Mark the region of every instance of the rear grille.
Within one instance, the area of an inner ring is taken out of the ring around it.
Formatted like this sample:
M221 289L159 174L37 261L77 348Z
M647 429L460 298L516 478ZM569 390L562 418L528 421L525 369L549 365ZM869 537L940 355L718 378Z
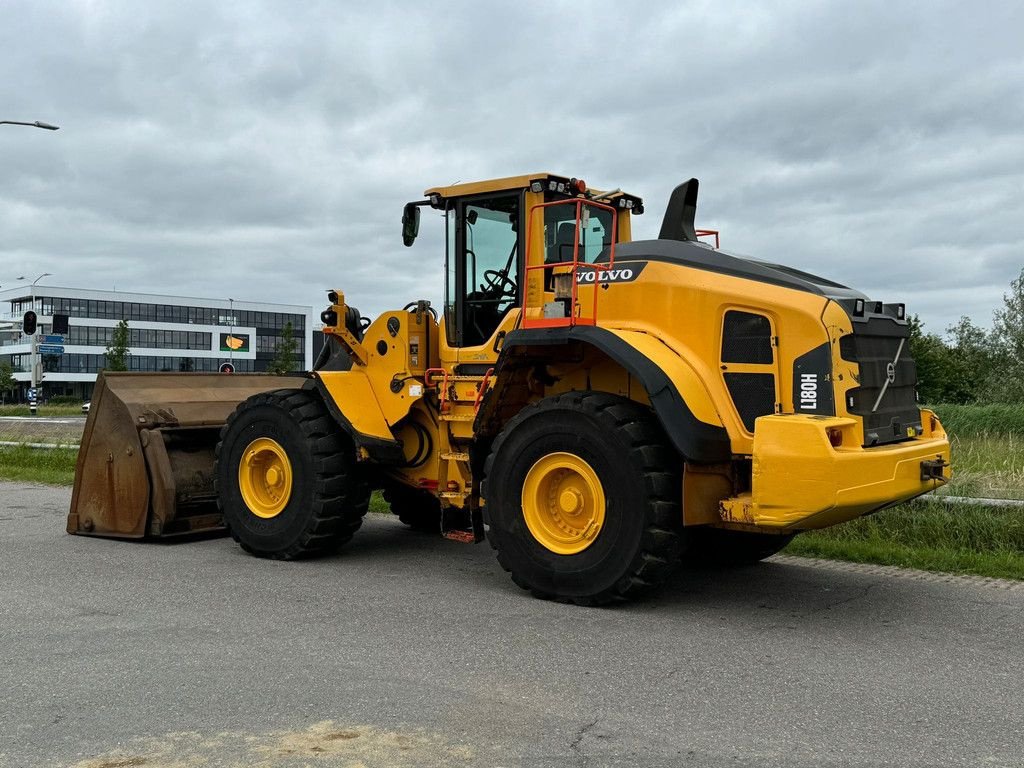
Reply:
M753 432L756 418L760 416L773 414L775 410L775 377L771 374L749 373L724 373L724 379L730 395L747 431Z
M864 424L864 445L868 447L904 440L919 432L921 424L916 398L916 366L910 354L909 325L884 316L878 316L853 323L853 334L845 336L840 340L840 352L843 358L859 364L860 375L858 387L848 391L846 406L848 412L862 417Z
M725 312L721 361L726 362L761 364L771 364L773 360L773 352L771 344L771 324L766 316L733 310Z

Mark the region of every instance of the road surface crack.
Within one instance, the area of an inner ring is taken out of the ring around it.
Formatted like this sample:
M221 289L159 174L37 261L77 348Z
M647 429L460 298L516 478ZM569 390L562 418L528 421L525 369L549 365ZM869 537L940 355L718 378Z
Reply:
M839 599L826 604L814 612L830 611L837 607L851 603L864 598L874 587L878 586L878 581L867 585L859 590L851 596Z
M581 748L581 743L587 734L599 721L601 717L595 717L592 721L583 726L578 730L570 744L570 751L578 757L579 761L578 765L582 768L587 765L587 757L583 752Z

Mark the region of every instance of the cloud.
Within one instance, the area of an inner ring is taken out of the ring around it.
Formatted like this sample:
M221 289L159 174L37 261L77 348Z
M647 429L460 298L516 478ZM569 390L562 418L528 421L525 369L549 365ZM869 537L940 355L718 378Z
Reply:
M723 230L723 247L830 276L887 301L906 301L931 330L942 330L963 313L984 324L1024 262L1024 107L1020 4L988 3L981 11L944 3L921 9L898 4L825 2L760 6L708 2L636 7L619 4L372 4L179 3L147 6L101 2L8 2L1 34L0 93L4 119L46 120L62 126L58 133L0 127L0 284L37 266L53 284L322 305L324 287L339 287L365 312L378 312L424 296L440 304L443 287L443 227L437 216L426 216L415 248L400 246L400 206L429 186L541 170L580 175L598 187L622 187L645 197L649 211L635 225L635 236L654 236L671 187L692 175L703 181L698 223Z

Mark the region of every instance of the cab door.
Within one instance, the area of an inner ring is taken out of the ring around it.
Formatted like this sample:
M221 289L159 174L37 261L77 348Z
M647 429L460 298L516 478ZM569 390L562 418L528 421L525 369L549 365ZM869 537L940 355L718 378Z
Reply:
M445 313L446 341L457 363L493 364L497 360L501 337L514 327L519 314L522 241L522 191L512 191L457 199L448 214L448 250Z

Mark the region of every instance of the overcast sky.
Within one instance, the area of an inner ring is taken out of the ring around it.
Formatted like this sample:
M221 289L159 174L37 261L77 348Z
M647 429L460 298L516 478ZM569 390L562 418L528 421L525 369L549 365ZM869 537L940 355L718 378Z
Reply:
M0 118L60 124L59 132L0 125L0 284L6 289L17 276L53 272L39 284L322 305L324 288L337 286L367 314L423 297L441 301L443 251L440 219L427 215L413 249L400 244L401 205L434 185L545 170L584 178L598 188L620 187L644 197L648 212L634 223L634 238L656 236L671 187L693 175L701 180L697 225L721 230L724 248L823 274L886 301L903 301L936 332L966 314L985 326L1024 261L1024 3L835 2L795 3L388 3L56 2L5 0L0 7Z

